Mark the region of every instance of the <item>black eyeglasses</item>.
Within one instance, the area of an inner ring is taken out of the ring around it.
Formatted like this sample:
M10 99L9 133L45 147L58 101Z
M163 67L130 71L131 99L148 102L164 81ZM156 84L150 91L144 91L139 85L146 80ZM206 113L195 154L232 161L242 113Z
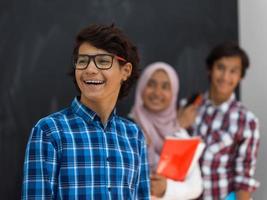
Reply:
M74 57L74 65L75 69L82 70L87 68L92 58L94 63L97 68L102 70L106 70L111 68L113 63L113 59L115 58L120 61L126 62L127 61L123 58L118 56L107 54L102 54L90 55L84 54L80 54Z

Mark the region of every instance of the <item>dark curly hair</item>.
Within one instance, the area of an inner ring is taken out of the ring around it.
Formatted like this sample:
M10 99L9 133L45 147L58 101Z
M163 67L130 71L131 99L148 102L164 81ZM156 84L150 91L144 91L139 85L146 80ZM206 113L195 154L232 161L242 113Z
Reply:
M135 82L139 76L140 72L139 65L139 61L140 61L138 52L136 47L130 40L122 31L122 30L117 27L113 24L109 25L104 25L94 24L83 29L77 34L76 38L76 42L74 46L73 53L73 58L77 56L79 51L80 46L84 43L89 43L95 47L124 58L126 62L124 61L118 60L120 66L126 64L124 63L129 62L132 64L132 72L128 79L122 83L119 94L118 99L128 95L130 89ZM72 77L76 87L78 89L79 93L80 91L75 78L75 70L73 66L70 73Z
M223 43L218 45L213 48L207 57L206 60L206 62L207 68L210 72L215 62L223 57L231 57L235 56L240 57L242 66L241 76L242 78L244 77L249 66L249 59L246 53L237 43L233 42L225 42Z

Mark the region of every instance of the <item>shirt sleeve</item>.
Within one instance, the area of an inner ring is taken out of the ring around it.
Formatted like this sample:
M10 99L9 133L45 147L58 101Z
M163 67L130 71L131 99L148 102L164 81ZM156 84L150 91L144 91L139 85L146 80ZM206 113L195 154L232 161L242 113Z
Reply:
M146 143L143 136L143 138L141 141L141 153L140 157L141 162L140 166L139 177L137 185L137 199L150 199L150 185L149 170L149 166L147 156L147 148Z
M32 129L31 135L28 142L25 155L24 168L23 186L22 191L22 200L33 199L55 199L57 191L56 192L57 184L57 157L56 150L50 140L49 135L45 133L37 126Z
M194 199L198 197L202 193L203 187L202 179L200 170L199 165L196 165L192 171L187 177L186 180L182 182L169 179L167 179L167 186L166 191L164 195L161 199L162 200L174 200L178 199L183 200Z
M258 152L259 144L259 137L260 139L258 120L256 119L251 119L253 120L248 120L241 129L243 128L243 132L242 133L243 135L241 143L239 146L238 150L238 154L236 159L235 172L236 173L235 178L235 189L236 191L241 190L243 190L251 192L255 191L259 184L253 177L255 173L256 165L256 161Z

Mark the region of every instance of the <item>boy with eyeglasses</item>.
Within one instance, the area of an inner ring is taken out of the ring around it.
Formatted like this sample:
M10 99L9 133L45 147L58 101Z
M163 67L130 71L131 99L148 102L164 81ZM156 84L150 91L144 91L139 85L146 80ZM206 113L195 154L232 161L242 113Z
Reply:
M123 33L115 26L92 25L82 30L77 36L73 53L74 67L71 73L81 96L76 97L68 108L50 115L40 120L33 128L27 146L24 165L24 177L22 195L22 199L117 199L149 199L149 172L147 160L145 140L143 134L137 125L117 115L115 109L117 99L125 96L138 76L138 66L139 60L137 49Z

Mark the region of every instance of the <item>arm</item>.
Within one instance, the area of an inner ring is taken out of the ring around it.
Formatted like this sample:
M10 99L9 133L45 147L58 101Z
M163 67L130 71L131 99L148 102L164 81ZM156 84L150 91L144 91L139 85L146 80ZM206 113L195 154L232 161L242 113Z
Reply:
M197 162L193 164L193 168L189 171L189 174L184 181L174 181L176 180L167 179L161 176L156 174L152 174L151 177L151 193L155 198L156 199L160 197L163 199L169 200L174 199L190 199L197 198L201 194L203 189L202 180L200 169L198 164ZM179 130L181 131L175 133L174 135L181 138L187 138L189 137L187 133L184 129ZM199 153L195 154L197 161L205 145L203 143L198 146Z
M237 199L238 200L250 200L250 193L248 191L240 190L236 193Z
M250 120L249 122L244 125L242 135L243 133L243 139L239 146L238 150L238 154L235 160L236 165L235 166L235 188L237 195L238 199L249 199L250 197L250 193L254 191L258 186L259 184L253 177L255 173L257 156L259 144L259 133L257 120Z
M141 153L140 158L141 156L140 162L141 160L140 166L139 177L137 185L137 199L150 199L150 188L149 171L149 167L147 157L147 152L145 140L143 139L141 143Z
M56 179L57 161L56 150L45 133L37 126L33 128L30 138L28 142L26 151L25 155L24 168L24 173L22 193L22 200L33 199L54 199L56 194L57 178Z
M177 113L177 118L178 122L182 128L186 129L193 125L195 121L197 114L197 112L198 106L192 104L188 106L180 108Z
M194 199L201 195L203 189L201 173L200 170L199 165L196 165L195 167L190 174L189 174L184 182L175 181L170 179L167 179L167 184L166 191L162 199L162 200L181 199Z
M152 198L153 196L156 200L159 197L163 197L163 196L166 191L167 183L167 179L163 176L156 174L151 174L150 180L151 182L151 192Z
M159 175L152 175L151 178L151 192L154 198L154 199L169 200L184 199L182 200L189 199L194 199L198 197L202 192L203 188L201 174L198 164L196 166L186 179L186 180L182 182L169 179L167 179Z

